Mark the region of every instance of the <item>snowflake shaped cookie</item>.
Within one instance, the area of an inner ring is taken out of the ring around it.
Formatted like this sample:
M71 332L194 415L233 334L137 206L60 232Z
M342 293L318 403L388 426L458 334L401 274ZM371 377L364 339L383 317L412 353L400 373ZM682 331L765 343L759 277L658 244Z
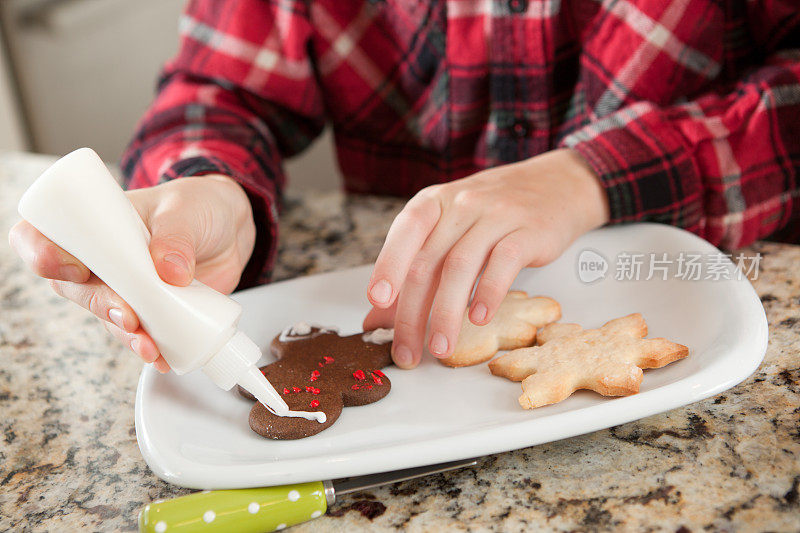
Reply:
M589 389L606 396L623 396L637 393L643 376L642 369L662 367L688 355L688 347L661 338L643 339L647 334L647 326L642 316L637 313L609 321L600 328L587 330L576 324L551 324L540 330L536 346L514 350L489 363L490 370L495 375L522 382L523 393L518 400L523 408L530 409L562 401L578 389Z

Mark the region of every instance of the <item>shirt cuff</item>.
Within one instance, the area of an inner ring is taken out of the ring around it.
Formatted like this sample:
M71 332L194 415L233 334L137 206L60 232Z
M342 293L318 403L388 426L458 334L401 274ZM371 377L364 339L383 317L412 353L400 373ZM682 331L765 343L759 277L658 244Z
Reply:
M695 230L702 224L702 189L700 177L688 143L676 129L655 110L649 110L626 108L586 126L567 136L561 141L560 146L576 150L594 170L607 194L611 224L639 221L658 222Z

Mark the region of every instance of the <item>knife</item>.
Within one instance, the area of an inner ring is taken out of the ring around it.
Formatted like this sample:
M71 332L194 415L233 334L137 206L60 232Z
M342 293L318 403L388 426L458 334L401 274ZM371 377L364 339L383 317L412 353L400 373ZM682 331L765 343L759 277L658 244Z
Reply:
M290 485L246 489L203 491L173 499L153 502L144 506L139 515L139 531L143 533L188 533L196 531L210 532L236 531L246 533L255 533L275 531L319 517L335 502L336 496L475 465L477 458L463 460L329 481L321 481Z

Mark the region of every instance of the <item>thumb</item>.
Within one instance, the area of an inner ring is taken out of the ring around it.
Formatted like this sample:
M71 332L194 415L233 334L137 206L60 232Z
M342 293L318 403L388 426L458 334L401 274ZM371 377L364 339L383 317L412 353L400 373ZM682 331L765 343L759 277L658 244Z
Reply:
M196 240L189 229L185 218L169 218L159 217L159 221L151 223L151 231L152 235L149 248L154 264L159 275L164 281L173 285L184 286L188 285L194 278L196 258L195 252L196 246Z

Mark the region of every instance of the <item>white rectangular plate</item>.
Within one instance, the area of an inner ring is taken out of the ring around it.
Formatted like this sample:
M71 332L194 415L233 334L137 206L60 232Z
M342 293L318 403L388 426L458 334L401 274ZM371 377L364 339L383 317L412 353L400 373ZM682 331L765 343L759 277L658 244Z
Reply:
M273 441L259 437L247 426L251 402L219 389L199 371L186 376L160 375L149 365L143 369L137 390L135 420L138 442L146 462L157 475L168 482L191 488L215 489L265 486L336 478L424 465L521 448L606 428L695 402L726 390L748 377L760 363L767 347L767 323L762 304L747 279L736 279L732 262L722 265L730 280L685 280L677 278L626 281L616 280L614 261L621 252L669 254L673 258L682 252L718 253L712 245L682 230L652 223L598 230L581 238L559 260L543 268L523 270L513 288L553 297L561 303L564 321L596 328L609 319L640 311L649 325L650 337L664 337L690 347L690 357L661 369L646 371L639 395L611 399L584 390L558 404L525 412L517 403L521 385L490 375L486 364L460 369L447 368L428 357L414 371L387 368L393 386L389 396L372 405L346 408L334 426L316 436L296 441ZM287 281L244 291L234 296L245 308L240 326L261 348L286 326L301 321L338 326L343 334L358 332L368 307L365 292L371 266L362 267ZM610 262L605 278L587 285L577 275L578 255L587 248L600 253ZM641 276L649 274L646 261Z

